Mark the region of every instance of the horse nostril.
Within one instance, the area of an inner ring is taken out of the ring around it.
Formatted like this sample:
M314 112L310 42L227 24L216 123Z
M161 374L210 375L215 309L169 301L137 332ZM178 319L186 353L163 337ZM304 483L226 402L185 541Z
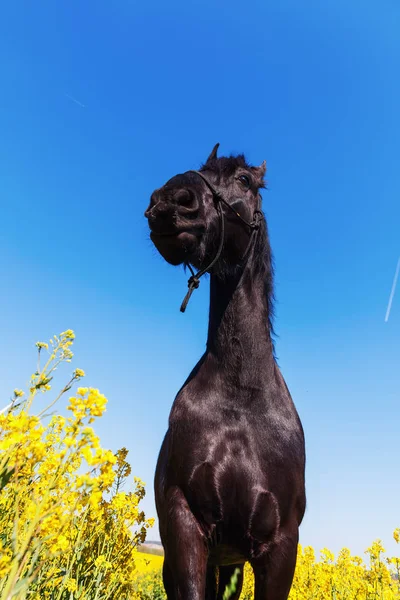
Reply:
M152 209L145 211L145 216L148 220L150 223L154 222L156 218L155 214L154 214Z
M155 190L152 194L150 198L150 202L148 207L144 214L147 219L153 218L156 214L158 209L158 205L160 204L160 195L159 190Z
M168 203L162 201L158 201L154 204L155 203L151 203L149 207L145 212L145 217L150 220L152 221L159 215L164 215L170 212L170 208L168 204Z
M174 201L175 201L177 205L187 206L191 204L193 200L192 198L192 194L187 189L183 188L178 190L177 190L174 195Z
M151 205L150 203L150 205L145 212L144 215L150 222L153 222L156 218L158 212L158 208L157 205Z

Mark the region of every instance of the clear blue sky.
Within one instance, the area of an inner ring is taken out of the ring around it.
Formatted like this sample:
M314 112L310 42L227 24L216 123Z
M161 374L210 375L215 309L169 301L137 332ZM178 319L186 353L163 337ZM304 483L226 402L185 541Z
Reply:
M100 388L109 398L108 412L97 427L105 447L128 446L134 472L149 484L144 506L149 515L155 513L152 488L153 471L174 395L205 347L208 300L208 281L195 293L185 316L178 313L188 280L181 269L168 266L151 246L143 213L152 190L178 172L198 166L218 140L222 153L243 152L256 165L267 159L269 190L263 196L276 262L276 323L278 360L302 418L306 434L308 507L300 541L335 550L346 544L359 553L377 536L390 543L392 530L400 524L399 434L400 394L400 292L395 296L389 323L383 321L400 247L400 180L399 157L400 123L400 4L394 1L346 0L215 2L208 0L141 3L128 0L88 2L18 1L3 3L0 13L1 90L0 117L1 234L0 239L1 319L0 388L4 405L12 388L23 386L34 365L34 342L71 327L77 332L75 365L87 370L86 384Z

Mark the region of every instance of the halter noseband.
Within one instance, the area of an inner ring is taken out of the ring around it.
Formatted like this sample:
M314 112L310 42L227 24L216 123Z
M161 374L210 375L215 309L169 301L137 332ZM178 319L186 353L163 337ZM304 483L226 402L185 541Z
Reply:
M253 234L257 232L261 221L263 217L260 207L260 195L258 195L258 205L253 214L253 220L250 222L246 221L229 203L224 196L222 191L214 187L208 180L203 173L195 170L190 170L186 172L198 175L205 183L212 193L214 201L216 202L216 209L218 213L220 222L220 242L216 254L210 263L204 268L195 273L189 263L185 263L191 272L191 276L188 281L188 290L180 308L181 313L185 312L187 305L194 290L198 288L200 284L200 278L213 267L220 257L223 249L225 229L224 213L222 207L223 205L229 208L240 221L245 225L249 227L252 231L248 245L244 254L246 256L253 238Z

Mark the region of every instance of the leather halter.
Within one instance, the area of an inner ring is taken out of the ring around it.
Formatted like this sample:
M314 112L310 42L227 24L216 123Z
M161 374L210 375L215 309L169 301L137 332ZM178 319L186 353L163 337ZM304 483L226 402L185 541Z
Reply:
M188 281L188 290L182 303L180 309L181 313L185 312L187 305L194 290L198 288L200 284L200 278L213 267L220 257L223 249L225 230L225 224L223 206L229 208L240 221L252 230L249 242L243 257L247 255L252 241L258 229L263 216L260 207L261 199L258 193L258 205L253 214L253 220L250 222L246 221L231 205L224 196L223 192L212 185L208 180L203 173L195 170L190 170L186 172L198 175L205 183L212 193L216 205L216 209L219 216L220 224L220 242L216 254L209 264L204 268L195 273L189 263L185 263L191 272L191 276Z

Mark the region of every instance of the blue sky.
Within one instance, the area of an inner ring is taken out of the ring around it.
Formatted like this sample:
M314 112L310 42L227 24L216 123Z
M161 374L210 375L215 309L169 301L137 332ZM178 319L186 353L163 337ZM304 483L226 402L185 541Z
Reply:
M155 514L152 485L154 467L174 395L205 348L209 282L203 281L184 316L178 312L188 279L180 268L169 267L152 247L143 215L151 192L172 175L198 166L218 140L223 153L243 152L254 165L267 159L269 190L263 195L276 264L276 323L278 360L301 416L306 431L308 508L301 532L301 542L335 550L346 545L359 554L375 537L382 537L392 551L391 532L400 523L399 438L400 290L394 300L388 324L383 321L400 247L400 172L399 168L400 106L400 5L393 1L318 1L240 2L182 1L143 3L121 0L114 2L16 2L3 4L0 14L1 95L0 106L1 297L0 391L6 404L11 389L22 387L34 368L34 342L71 327L77 334L75 365L87 371L86 384L100 388L109 398L108 412L97 426L105 447L128 447L134 473L146 480L148 493L143 505L149 515Z

